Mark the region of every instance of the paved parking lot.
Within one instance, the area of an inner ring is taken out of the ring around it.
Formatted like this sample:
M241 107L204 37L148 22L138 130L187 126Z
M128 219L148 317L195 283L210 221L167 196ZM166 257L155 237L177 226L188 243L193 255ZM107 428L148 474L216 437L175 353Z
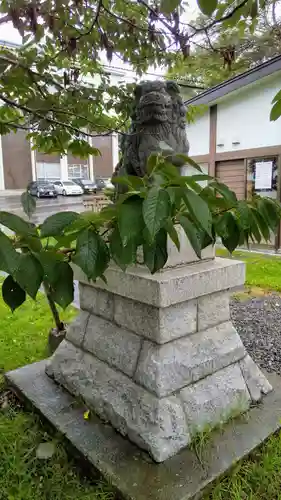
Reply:
M74 197L66 197L60 196L56 199L48 198L36 199L36 205L37 203L36 211L32 219L34 223L42 223L45 218L59 211L73 211L80 212L84 210L83 201L84 196ZM25 218L25 214L22 210L20 199L21 192L15 193L11 193L5 194L3 191L0 195L0 209L14 213ZM78 283L74 282L74 305L79 308L79 302Z
M56 199L52 198L43 198L39 199L35 198L37 207L36 206L36 211L32 219L34 223L40 223L48 216L60 211L73 211L80 212L84 210L83 201L84 196L70 196L66 197L60 196ZM3 191L0 196L0 210L8 211L16 214L20 216L24 216L21 205L20 198L20 193L6 195Z

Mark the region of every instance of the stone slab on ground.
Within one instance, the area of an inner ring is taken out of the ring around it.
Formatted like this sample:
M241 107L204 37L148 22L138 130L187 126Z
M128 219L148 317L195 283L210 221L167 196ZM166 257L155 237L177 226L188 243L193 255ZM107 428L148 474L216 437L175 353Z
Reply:
M269 436L280 428L281 404L281 377L276 375L267 376L275 389L263 398L263 403L251 408L246 417L241 417L231 421L220 430L213 433L212 438L205 446L200 455L200 461L192 450L186 448L175 456L160 464L155 464L146 453L141 451L133 444L114 431L112 427L103 423L95 416L85 422L83 415L84 408L78 408L74 398L50 379L45 373L46 360L9 372L6 376L9 383L64 435L77 450L88 460L94 471L108 480L124 500L188 500L194 498L205 487L231 467L234 463L248 454Z

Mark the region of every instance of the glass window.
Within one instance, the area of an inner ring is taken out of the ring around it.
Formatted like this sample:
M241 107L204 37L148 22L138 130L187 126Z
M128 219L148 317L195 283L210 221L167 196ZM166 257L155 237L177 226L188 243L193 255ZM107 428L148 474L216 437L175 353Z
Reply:
M89 178L89 166L86 164L72 164L68 165L68 175L70 179L77 178L82 178L86 179Z

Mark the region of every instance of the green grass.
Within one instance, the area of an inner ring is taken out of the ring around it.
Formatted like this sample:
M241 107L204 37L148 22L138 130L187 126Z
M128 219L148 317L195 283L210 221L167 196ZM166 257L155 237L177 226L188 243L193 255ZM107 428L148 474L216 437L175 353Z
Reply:
M272 437L246 460L236 465L229 474L212 486L212 490L204 496L203 500L281 500L281 432L277 435Z
M250 287L259 287L267 290L281 292L281 257L264 254L253 253L240 251L236 251L233 255L233 258L246 262L246 285ZM229 257L228 251L224 250L218 248L216 252L218 256Z
M78 473L73 462L67 458L62 440L52 433L48 433L46 425L42 425L38 416L28 412L14 404L1 409L1 394L0 397L0 500L108 500L113 498L109 488L93 485ZM5 304L0 299L0 355L1 371L6 371L45 358L47 351L46 347L48 332L53 325L50 313L44 297L41 293L36 302L29 300L12 315ZM38 444L46 441L54 441L56 446L55 453L51 459L47 460L36 459L36 451ZM69 322L78 312L73 308L69 308L67 312L62 314L62 319Z
M105 485L99 486L91 483L77 469L77 464L67 456L62 439L41 423L39 417L22 409L16 405L12 405L0 410L0 500L113 500L111 489ZM6 371L45 357L48 331L53 324L44 296L40 295L37 302L27 301L25 305L12 314L0 298L0 361L2 370ZM270 439L248 459L239 464L227 475L213 486L204 496L204 500L281 500L281 433ZM247 284L252 286L281 291L281 259L273 257L238 252L234 256L247 262ZM36 458L36 447L43 441L54 441L56 452L50 460L40 460ZM77 312L71 308L63 316L64 321L70 321Z

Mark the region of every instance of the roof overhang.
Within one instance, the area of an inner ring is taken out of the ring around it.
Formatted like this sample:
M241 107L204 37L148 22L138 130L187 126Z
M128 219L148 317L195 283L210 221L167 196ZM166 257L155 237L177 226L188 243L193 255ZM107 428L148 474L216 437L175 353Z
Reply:
M260 80L281 70L281 56L276 56L276 57L260 65L232 78L221 83L193 97L185 102L186 105L207 105L212 103L225 96L246 86L254 83Z

